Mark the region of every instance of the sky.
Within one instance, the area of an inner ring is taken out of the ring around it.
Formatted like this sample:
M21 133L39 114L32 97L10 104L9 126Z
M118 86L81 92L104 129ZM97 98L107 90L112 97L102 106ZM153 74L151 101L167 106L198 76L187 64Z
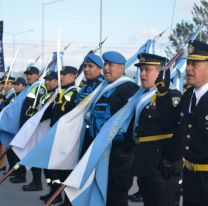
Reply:
M136 52L142 44L150 38L153 38L167 28L166 34L157 41L159 48L158 52L163 53L163 49L168 43L168 36L175 25L183 20L187 21L191 21L192 17L191 13L194 3L200 4L200 0L57 0L0 0L0 20L4 20L4 29L3 40L5 60L6 65L10 65L15 52L18 46L20 48L14 68L15 71L23 71L29 63L33 62L42 52L42 37L44 33L44 64L46 64L51 53L57 49L57 28L61 27L61 48L71 43L70 47L65 51L64 60L65 65L79 66L88 50L94 49L98 46L100 39L100 3L102 2L102 39L108 37L104 45L102 51L115 50L121 52L128 58ZM37 61L37 66L41 67L42 62L41 57L38 63Z

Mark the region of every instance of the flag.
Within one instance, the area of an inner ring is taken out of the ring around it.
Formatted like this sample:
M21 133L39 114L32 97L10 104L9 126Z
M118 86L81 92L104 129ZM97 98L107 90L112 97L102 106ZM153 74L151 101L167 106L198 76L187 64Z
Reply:
M56 122L53 126L42 139L38 145L26 156L20 161L20 165L21 164L33 167L53 169L72 169L76 164L78 159L79 143L79 138L82 132L82 128L84 127L84 119L85 111L89 104L95 97L98 92L103 86L102 82L97 88L76 107L70 112L66 114Z
M77 163L80 151L80 145L83 141L83 138L85 129L85 125L84 118L88 115L85 115L96 101L102 94L115 87L127 81L134 81L127 77L122 77L110 84L106 81L104 81L87 97L76 107L71 111L60 118L57 122L42 139L38 145L27 155L19 163L30 167L34 167L50 169L73 169Z
M149 53L153 54L155 53L154 50L154 41L152 40L148 40L145 44L141 46L139 50L131 57L126 61L125 66L126 70L129 69L129 68L137 59L138 54L143 53Z
M16 135L13 139L10 144L11 145L13 150L19 158L20 159L21 159L30 151L34 148L45 134L46 134L50 127L50 121L49 119L42 122L40 122L42 117L46 110L49 106L53 100L53 98L51 98L43 107L43 108L38 111L38 112L25 122L25 123L20 129Z
M49 65L48 70L55 71L56 73L58 69L57 68L57 52L53 52L52 57L51 63ZM63 67L63 57L64 53L62 50L60 53L60 58L61 64Z
M14 137L14 134L12 134L8 132L6 132L2 130L0 130L0 142L6 149L9 145L9 144Z
M182 94L183 92L183 83L184 77L186 73L187 60L186 56L187 58L187 53L185 52L183 52L182 57L177 60L172 70L171 71L170 77L173 83L173 87L180 91Z
M12 133L10 134L15 134L18 132L19 128L19 122L21 110L23 102L26 97L28 93L29 88L27 85L22 92L16 97L15 101L11 102L8 106L3 109L0 114L0 130L2 130L5 132ZM1 136L0 138L1 140Z
M96 137L78 164L63 184L67 185L65 191L73 206L81 205L82 202L89 206L97 205L102 206L106 205L106 198L108 175L108 169L109 159L112 141L118 132L123 132L125 133L132 117L135 106L141 100L145 100L141 105L140 103L141 110L146 106L147 100L150 101L150 97L156 92L154 90L144 94L144 89L140 89L128 102L126 105L115 114L105 123Z

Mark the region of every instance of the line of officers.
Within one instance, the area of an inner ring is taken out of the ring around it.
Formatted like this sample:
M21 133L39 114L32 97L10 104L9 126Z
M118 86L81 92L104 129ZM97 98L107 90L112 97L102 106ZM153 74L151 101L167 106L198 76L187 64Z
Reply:
M138 186L143 198L144 206L172 206L179 205L179 192L181 188L179 182L182 177L183 206L208 206L208 87L208 44L198 41L189 42L187 62L187 83L191 86L182 96L180 92L174 89L170 89L170 71L164 72L163 68L169 59L164 57L152 54L143 53L138 55L139 62L135 64L140 70L141 87L146 88L145 93L156 88L157 92L142 110L139 117L134 115L126 132L118 134L113 141L109 163L107 195L107 206L128 206L128 192L132 184L133 176L137 177ZM71 66L64 66L61 71L61 89L43 116L42 121L51 118L50 126L54 125L59 118L71 110L88 95L105 79L110 84L117 81L125 76L125 57L120 53L113 51L103 53L102 58L94 54L89 54L84 58L83 68L86 81L80 88L75 85L77 69ZM102 94L91 110L91 114L83 145L82 154L94 139L105 122L120 109L124 106L139 88L132 80L126 80ZM27 81L31 88L23 103L20 121L20 128L30 117L28 110L34 102L38 86L39 70L33 66L29 66L25 72ZM64 181L71 171L51 170L44 170L45 177L50 188L50 192L39 198L46 202L57 189L60 183ZM58 88L57 73L50 71L45 76L45 83L39 91L37 105L44 104ZM23 186L23 191L36 191L42 189L41 176L41 170L37 168L32 168L33 179L31 183ZM26 169L22 167L9 179L13 183L19 183L26 182ZM11 150L8 156L10 168L19 160ZM68 199L59 196L55 201L61 205L71 205ZM135 106L135 115L137 111Z

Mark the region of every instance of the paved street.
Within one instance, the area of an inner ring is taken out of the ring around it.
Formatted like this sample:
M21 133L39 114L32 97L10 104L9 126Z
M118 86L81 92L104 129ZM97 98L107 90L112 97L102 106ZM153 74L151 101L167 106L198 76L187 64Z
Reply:
M39 200L39 196L40 196L47 193L48 191L48 189L44 181L44 177L43 179L44 185L44 190L39 192L23 192L21 188L25 183L23 184L14 184L10 183L8 179L0 185L0 206L43 206L43 202ZM141 203L129 203L129 206L143 206L143 204ZM134 185L129 192L130 192L131 195L137 189ZM31 180L31 174L29 171L27 177L28 182L32 181ZM1 176L1 172L0 174Z

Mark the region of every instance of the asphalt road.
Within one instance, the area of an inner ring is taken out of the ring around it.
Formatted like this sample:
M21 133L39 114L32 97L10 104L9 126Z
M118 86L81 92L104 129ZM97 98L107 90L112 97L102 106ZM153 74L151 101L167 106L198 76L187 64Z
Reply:
M40 196L48 193L48 190L44 177L42 179L43 185L43 189L42 191L34 192L25 192L22 190L22 186L30 182L32 178L31 173L29 170L27 173L27 183L18 184L14 184L10 183L9 178L5 180L1 185L0 183L0 206L42 206L44 205L42 201L38 199ZM131 188L129 192L129 194L131 194L135 193L138 189L137 185L136 184L136 179L134 179L134 183ZM129 201L128 206L143 206L143 203L136 203L130 202ZM1 171L0 173L0 177L2 175ZM53 206L55 206L58 204L53 204ZM82 205L85 206L87 205Z
M48 191L47 185L46 184L44 178L42 178L43 184L43 189L42 191L34 192L25 192L21 189L22 187L25 183L21 184L14 184L10 183L9 178L6 180L1 184L0 185L0 206L42 206L44 205L42 201L40 200L39 199L40 196L46 194ZM137 189L136 185L134 184L130 190L129 193L130 194L134 193ZM135 203L129 202L129 206L143 206L143 203ZM28 184L31 180L31 172L29 171L27 175L27 182ZM2 175L1 171L0 174L1 175Z

